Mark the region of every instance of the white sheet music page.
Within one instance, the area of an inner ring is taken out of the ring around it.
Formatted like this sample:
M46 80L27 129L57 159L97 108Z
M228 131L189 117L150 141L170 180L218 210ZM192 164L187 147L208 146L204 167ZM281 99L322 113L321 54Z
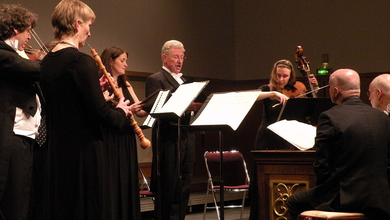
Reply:
M260 90L252 90L250 91L234 92L219 94L212 94L212 96L209 100L206 106L200 114L194 121L191 125L197 126L202 125L226 125L230 126L233 130L237 129L253 105L257 98L261 92Z
M156 110L161 108L164 104L170 92L171 91L168 90L164 91L159 91L159 92L155 101L151 109L150 113L154 113ZM151 128L154 124L156 119L149 114L143 123L143 126L146 128Z
M163 106L162 108L156 110L155 113L173 113L179 117L184 113L191 103L199 94L208 82L209 81L206 81L202 82L196 82L185 84L180 85L177 89Z
M299 149L299 150L304 151L308 149L313 148L315 143L316 129L314 126L293 120L282 120L269 125L267 128L271 130Z

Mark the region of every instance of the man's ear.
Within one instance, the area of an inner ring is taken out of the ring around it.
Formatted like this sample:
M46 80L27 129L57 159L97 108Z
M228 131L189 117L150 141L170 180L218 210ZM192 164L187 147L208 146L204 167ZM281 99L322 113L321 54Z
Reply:
M340 91L338 87L334 87L334 97L336 98L340 95Z
M376 89L375 92L378 98L379 101L382 97L383 93L384 92L380 89Z

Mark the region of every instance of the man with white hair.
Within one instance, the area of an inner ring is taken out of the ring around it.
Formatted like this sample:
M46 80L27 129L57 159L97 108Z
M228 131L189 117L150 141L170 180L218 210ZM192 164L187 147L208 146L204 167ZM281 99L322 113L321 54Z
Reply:
M151 191L156 193L155 210L155 219L162 220L184 220L189 200L191 180L193 172L195 157L195 137L194 132L182 129L180 134L181 162L180 169L177 165L177 150L178 134L177 119L172 119L162 118L153 128L152 140L153 146L152 176L151 187ZM185 59L185 50L183 45L180 41L174 40L169 40L163 45L161 53L162 63L162 69L158 72L151 75L146 81L146 97L158 89L174 91L186 80L182 76L181 70ZM184 114L181 119L181 124L188 124L192 111L198 110L199 106L194 102ZM144 110L150 112L151 106L144 106ZM181 169L181 180L178 173Z

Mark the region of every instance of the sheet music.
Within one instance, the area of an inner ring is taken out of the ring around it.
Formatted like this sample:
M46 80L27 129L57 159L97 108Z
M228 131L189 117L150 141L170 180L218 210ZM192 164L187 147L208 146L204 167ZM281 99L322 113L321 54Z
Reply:
M282 120L268 126L268 128L293 145L299 149L299 150L304 151L313 147L315 143L316 129L314 126L296 121L297 120Z
M250 91L234 92L219 94L212 94L211 98L209 98L206 107L202 110L200 114L191 124L195 126L200 125L228 125L234 130L236 130L253 105L257 98L261 92L260 90L252 90Z
M159 113L173 113L177 116L180 117L188 107L191 103L199 94L205 86L209 81L206 81L202 82L195 82L187 84L183 84L179 86L169 99L162 107L162 108L157 109L154 113L158 114Z
M170 91L168 90L164 91L159 91L159 93L151 109L150 113L154 113L157 110L161 108L164 104L168 96ZM151 128L154 124L156 119L149 114L143 123L143 126Z

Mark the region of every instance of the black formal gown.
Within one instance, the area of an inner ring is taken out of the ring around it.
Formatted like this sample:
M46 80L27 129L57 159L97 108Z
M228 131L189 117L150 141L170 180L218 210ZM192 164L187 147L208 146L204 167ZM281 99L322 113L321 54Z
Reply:
M103 194L105 198L103 198L104 208L108 215L106 219L117 220L124 220L141 219L139 189L138 169L137 146L135 133L131 125L129 120L127 120L125 125L119 129L114 128L111 126L104 126L102 127L104 138L106 144L107 166L107 173L102 178L106 185L103 190ZM131 103L135 103L126 86L120 85L123 89L123 94L126 100L130 100ZM116 106L111 105L113 109Z
M46 100L46 110L48 137L47 181L45 204L45 219L67 220L74 219L93 220L102 219L102 205L98 167L99 161L105 150L101 128L102 125L111 125L119 128L123 126L126 120L126 113L120 108L113 109L106 103L101 90L99 82L97 65L91 56L80 52L75 48L66 48L55 52L51 52L46 55L41 64L41 87Z

